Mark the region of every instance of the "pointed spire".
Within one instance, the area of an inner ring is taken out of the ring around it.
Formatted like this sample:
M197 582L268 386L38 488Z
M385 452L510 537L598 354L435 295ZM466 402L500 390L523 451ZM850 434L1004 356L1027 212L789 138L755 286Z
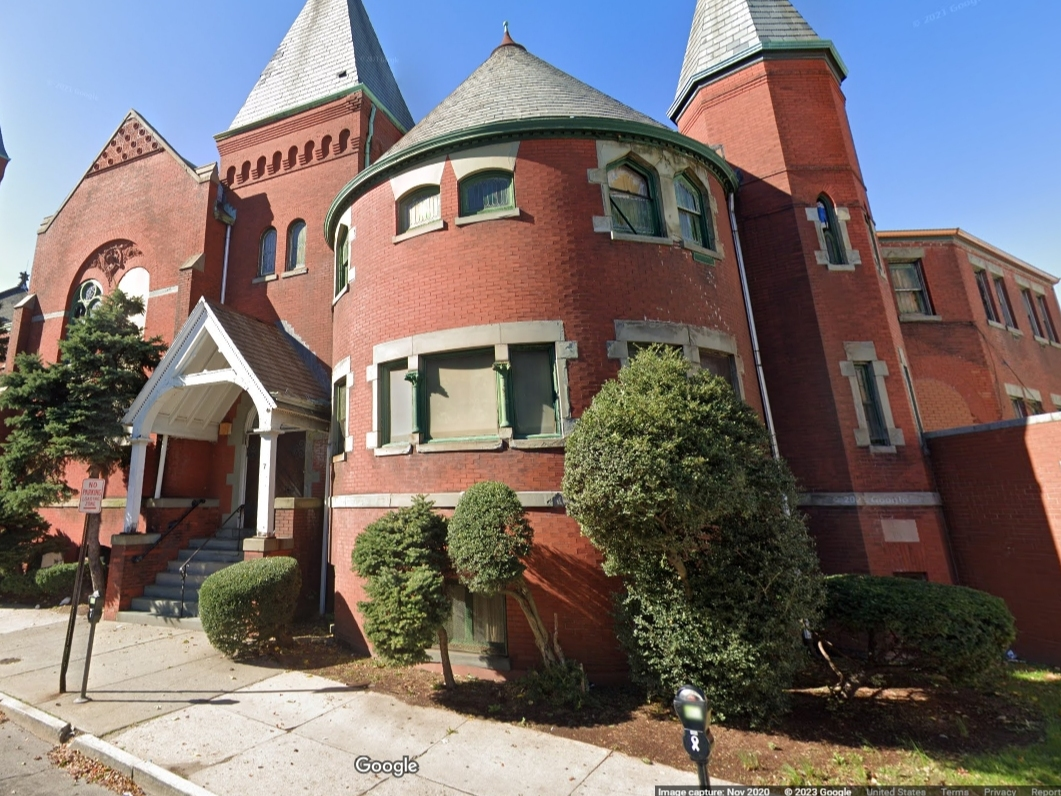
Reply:
M767 53L780 51L790 55L812 51L824 52L831 59L840 79L846 78L846 68L830 42L819 37L789 0L697 0L693 21L675 101L670 111L671 118L676 121L698 85L739 67L751 60Z
M308 0L268 64L228 130L242 128L350 91L359 85L367 88L392 116L407 129L413 127L413 120L361 0Z
M9 156L8 156L4 147L2 135L2 131L0 131L0 160L5 162L10 160Z
M508 21L503 22L504 33L503 38L499 46L499 47L512 46L525 50L526 48L514 41L510 34Z

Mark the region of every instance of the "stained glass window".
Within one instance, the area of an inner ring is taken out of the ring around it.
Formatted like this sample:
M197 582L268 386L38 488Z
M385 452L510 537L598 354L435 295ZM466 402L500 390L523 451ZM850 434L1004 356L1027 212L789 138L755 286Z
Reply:
M650 236L659 236L659 218L649 176L628 163L622 163L608 170L608 177L613 224L613 229L618 232Z
M440 191L439 187L430 187L416 191L402 199L399 205L399 221L398 230L400 234L441 219Z
M513 174L509 172L491 171L475 175L463 181L460 186L460 215L465 217L485 213L514 208Z
M80 285L76 296L73 311L73 315L74 319L86 316L99 306L102 300L103 294L102 286L95 280L87 280Z
M275 266L277 235L275 228L269 227L261 237L258 276L267 276L275 273Z
M817 202L817 212L823 235L825 240L829 263L838 265L847 264L839 225L832 202L826 197L822 195Z
M291 271L300 268L304 268L306 264L306 223L301 220L297 220L290 226L288 237L288 249L286 270Z

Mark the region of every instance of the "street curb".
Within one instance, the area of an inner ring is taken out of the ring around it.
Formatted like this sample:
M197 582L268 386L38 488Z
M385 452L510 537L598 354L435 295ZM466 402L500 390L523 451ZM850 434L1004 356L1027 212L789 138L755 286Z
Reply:
M79 734L71 741L70 748L115 770L131 779L147 793L153 796L216 796L213 793L153 763L141 759L91 734Z
M70 737L72 730L71 725L40 710L0 692L0 708L13 722L37 737L45 741L60 744L64 742Z

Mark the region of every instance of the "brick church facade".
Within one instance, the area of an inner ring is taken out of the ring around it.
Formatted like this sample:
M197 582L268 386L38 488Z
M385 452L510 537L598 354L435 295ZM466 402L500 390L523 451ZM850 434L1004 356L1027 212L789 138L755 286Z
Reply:
M562 647L597 679L622 678L625 665L611 626L611 594L621 585L604 577L597 554L562 508L564 441L598 390L644 344L679 346L691 365L724 376L761 417L801 483L802 501L825 571L898 575L980 586L1008 598L1028 654L1061 661L1061 565L1046 541L1061 537L1046 496L1058 481L1037 465L1061 405L1061 317L1051 276L960 230L876 231L840 89L847 70L832 43L819 38L787 0L698 0L668 127L551 67L509 37L440 105L415 124L360 0L309 0L227 131L217 135L218 163L190 164L138 112L130 111L62 206L41 224L29 291L12 312L8 369L16 352L33 351L52 361L68 324L116 287L145 299L144 333L164 337L171 349L127 415L132 465L108 483L102 542L112 550L106 616L128 620L195 610L175 604L172 573L181 548L224 527L236 530L242 556L294 555L301 564L307 608L334 602L337 635L365 648L357 602L365 596L349 565L353 543L366 524L423 493L448 511L471 483L492 478L512 485L529 510L538 545L528 575L543 615L557 615ZM516 606L453 589L451 637L467 663L520 670L536 665L536 650ZM1010 552L985 555L1007 516L971 501L965 478L1040 506L1008 538ZM1004 444L1029 467L981 473L967 453ZM81 526L75 505L44 510L56 531L78 540ZM1012 558L1005 579L989 573L998 554ZM1040 567L1034 584L1021 583L1026 567Z

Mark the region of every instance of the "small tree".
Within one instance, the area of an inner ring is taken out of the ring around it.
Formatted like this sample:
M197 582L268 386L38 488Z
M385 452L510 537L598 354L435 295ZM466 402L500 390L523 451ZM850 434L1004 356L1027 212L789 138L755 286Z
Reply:
M74 461L85 465L93 479L111 475L123 461L125 432L120 421L166 350L161 338L143 339L139 327L129 319L144 311L143 301L116 290L89 314L69 324L66 338L59 343L59 362L46 366L38 355L22 353L15 358L15 370L4 378L5 391L0 396L0 408L13 412L7 423L12 428L0 460L0 478L9 507L19 512L29 511L72 494L64 479L66 466ZM99 538L100 514L89 514L86 529L89 565L94 590L104 590Z
M533 531L517 494L508 486L499 482L485 481L471 486L462 496L449 523L448 543L450 558L461 581L471 592L489 595L504 594L513 598L524 612L546 668L564 664L564 657L555 634L551 638L539 613L533 596L525 577L525 560L533 550Z
M802 519L789 511L796 505L795 483L784 462L771 458L766 431L753 411L737 397L727 382L703 370L690 375L681 353L656 348L638 354L616 379L605 384L567 442L563 490L568 511L603 555L606 572L623 577L627 591L619 600L619 635L630 656L633 675L653 692L666 693L690 680L706 688L720 712L763 720L782 709L785 690L802 661L801 632L803 622L816 620L823 598L819 565Z
M433 503L418 495L410 507L391 512L368 526L357 538L352 554L353 570L367 581L366 591L370 599L357 604L365 617L365 629L376 650L383 658L402 665L418 663L426 659L425 650L437 636L439 644L445 685L452 688L454 681L448 651L448 637L444 625L451 612L451 603L445 591L444 574L448 564L445 548L447 532L445 519L433 511Z

